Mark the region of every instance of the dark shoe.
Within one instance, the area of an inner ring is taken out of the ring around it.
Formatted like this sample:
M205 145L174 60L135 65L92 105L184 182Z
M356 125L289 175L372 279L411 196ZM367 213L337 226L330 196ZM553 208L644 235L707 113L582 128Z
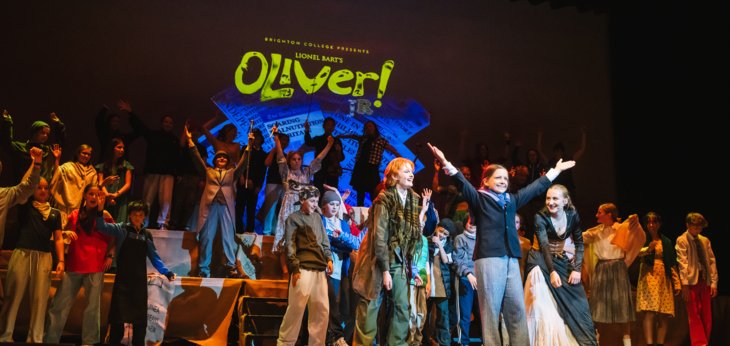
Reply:
M198 272L198 277L205 278L209 278L210 276L210 274L208 273L200 272L199 274Z
M226 277L229 278L242 278L242 275L235 266L226 266Z

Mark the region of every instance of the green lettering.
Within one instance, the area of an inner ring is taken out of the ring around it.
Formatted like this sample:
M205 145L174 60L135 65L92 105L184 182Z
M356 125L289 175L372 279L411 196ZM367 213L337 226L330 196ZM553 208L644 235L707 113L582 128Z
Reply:
M292 88L288 88L272 89L272 86L275 81L280 68L281 60L281 55L279 54L272 53L271 56L272 61L268 77L267 77L262 89L261 90L260 101L267 101L282 98L290 98L295 90Z
M354 78L354 74L351 71L344 69L337 71L333 73L328 82L328 88L334 93L340 95L346 95L351 93L353 87L342 87L338 85L339 83L351 80Z
M291 84L291 64L292 60L288 58L285 58L284 62L284 66L279 80L279 84L283 85L287 85Z
M356 75L356 79L355 88L351 96L364 96L364 80L367 79L378 80L379 78L378 74L374 72L363 73L357 70Z
M234 81L237 88L242 94L253 94L261 88L265 80L268 68L268 63L264 55L259 52L247 52L242 58L241 62L236 69L234 77ZM261 62L261 70L257 79L252 84L246 84L243 79L244 77L244 72L248 72L248 63L251 58L258 58Z
M381 100L386 90L387 85L391 74L394 67L394 60L388 60L384 62L381 71L381 77L377 94L377 99L373 103L374 106L379 108L382 104Z
M300 62L296 59L294 62L294 69L295 75L301 88L305 91L306 94L311 94L316 92L322 87L329 76L331 69L329 66L325 66L321 69L319 73L314 79L310 79L304 72Z

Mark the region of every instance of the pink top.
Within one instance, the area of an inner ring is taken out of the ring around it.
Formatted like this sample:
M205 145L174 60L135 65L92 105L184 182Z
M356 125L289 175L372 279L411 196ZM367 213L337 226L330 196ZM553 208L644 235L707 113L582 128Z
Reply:
M75 209L68 217L68 223L71 230L77 234L78 239L71 242L68 249L68 253L65 258L66 270L69 272L85 274L86 273L94 273L103 272L103 266L106 256L108 244L112 238L97 231L94 220L94 226L90 234L85 231L80 224L77 223L79 209ZM109 218L104 221L111 223L115 221Z

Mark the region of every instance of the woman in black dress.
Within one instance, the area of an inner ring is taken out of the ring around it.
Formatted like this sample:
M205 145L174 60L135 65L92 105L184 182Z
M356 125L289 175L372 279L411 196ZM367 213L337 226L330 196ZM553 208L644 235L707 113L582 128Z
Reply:
M537 239L528 255L526 267L527 277L525 287L529 331L533 343L537 345L597 345L595 330L585 292L581 282L581 269L583 258L583 240L579 217L571 201L567 188L559 183L550 187L546 194L545 207L535 215L535 238ZM567 238L571 238L575 246L575 255L570 259L563 248ZM554 301L554 305L549 296L542 294L546 285ZM553 309L557 307L557 315Z

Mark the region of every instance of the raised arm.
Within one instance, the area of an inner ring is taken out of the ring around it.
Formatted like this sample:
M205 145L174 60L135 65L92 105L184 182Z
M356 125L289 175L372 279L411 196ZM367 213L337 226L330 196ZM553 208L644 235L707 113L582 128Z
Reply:
M432 152L436 160L440 162L446 173L454 178L454 182L457 187L457 190L462 193L462 195L471 208L476 207L479 203L479 196L477 191L471 184L445 157L444 153L439 149L427 142L428 147Z
M278 136L278 130L275 126L272 130L274 135L273 137L275 145L276 156L276 160L278 161L285 157L284 155L282 146L280 140Z
M363 137L355 134L341 134L343 135L338 135L337 138L342 139L351 139L358 140L358 141Z
M389 151L395 155L397 157L401 157L402 155L389 143L387 143L385 147L385 149Z
M319 155L317 155L316 159L321 161L325 157L332 147L334 143L334 137L330 136L327 139L327 144L323 150L321 151Z
M184 135L187 140L188 148L193 164L201 175L205 175L206 169L205 162L200 155L192 139L192 135L186 125L184 128Z
M10 148L10 145L13 139L13 121L11 116L7 110L3 110L2 115L2 119L0 119L0 147Z
M60 119L54 111L50 115L50 128L56 143L62 146L66 145L65 144L66 138L66 129L64 123Z
M440 190L439 179L439 171L440 171L442 167L440 162L437 158L434 161L434 175L432 181L432 190L437 192Z
M253 133L248 133L248 143L245 151L243 151L234 171L234 175L237 177L244 173L245 170L248 166L247 162L250 157L252 152L251 150L254 141L254 137Z
M429 203L431 199L432 194L432 190L425 188L424 188L422 192L422 205L421 210L419 214L419 221L421 224L421 228L423 228L425 224L426 217L426 213L428 209Z
M322 165L322 161L332 147L334 143L334 137L330 136L327 139L327 144L323 150L319 154L315 159L310 162L309 169L311 173L316 173L321 169Z
M189 131L189 127L190 121L186 119L185 125L179 138L179 144L180 148L187 148L188 144L188 139L185 132Z
M100 232L109 236L114 237L118 239L122 239L125 235L125 231L122 223L107 223L104 218L103 214L99 213L96 219L96 229Z
M276 150L271 150L267 155L265 159L264 164L266 167L270 167L273 162L276 155Z
M209 130L212 126L218 119L218 115L216 115L216 116L210 119L202 125L201 130L210 144L217 150L220 148L220 142Z
M425 217L425 221L423 225L422 235L426 236L426 237L430 236L434 233L439 222L439 217L434 205L433 201L429 201L428 206Z
M304 137L304 141L307 146L313 147L314 145L310 132L310 125L307 118L303 124L305 134Z
M554 181L560 173L575 166L575 161L563 161L559 159L554 168L552 168L542 177L534 181L527 186L519 190L515 195L515 202L517 209L521 208L537 196L545 192L550 186L550 182Z
M150 135L151 131L147 125L133 112L131 104L129 102L120 99L117 103L117 105L120 111L127 112L129 116L129 122L135 134L140 135L146 138Z
M18 185L4 189L6 192L5 199L0 202L8 207L21 203L24 203L34 192L40 180L40 170L43 152L41 149L35 147L30 149L30 155L32 159L31 165L21 181ZM2 239L0 239L0 246L2 243Z

